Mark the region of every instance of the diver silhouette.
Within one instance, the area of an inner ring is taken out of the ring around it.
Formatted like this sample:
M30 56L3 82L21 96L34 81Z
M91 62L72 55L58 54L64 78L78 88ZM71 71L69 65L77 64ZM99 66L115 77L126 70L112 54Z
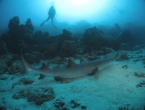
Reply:
M51 6L48 12L48 17L45 21L40 24L40 26L42 26L46 23L45 22L49 21L50 18L52 23L52 24L56 30L57 27L53 24L53 21L56 13L56 11L54 7L55 6Z

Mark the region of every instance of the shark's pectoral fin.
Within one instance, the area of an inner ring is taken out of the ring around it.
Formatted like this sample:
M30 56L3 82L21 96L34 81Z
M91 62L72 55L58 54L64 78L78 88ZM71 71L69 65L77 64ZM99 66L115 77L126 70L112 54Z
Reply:
M98 72L98 68L95 68L92 72L87 75L91 76L95 76Z
M67 83L71 82L77 78L65 78L57 76L58 77L54 77L55 81L59 82L60 83Z
M98 72L98 68L95 68L92 72L87 75L91 76L90 79L92 79L95 75L96 77L96 75Z
M49 69L48 68L45 63L42 63L42 64L41 68L38 69L43 70ZM40 75L38 79L42 79L46 77L45 75L40 73Z
M85 77L86 76L82 76L73 78L65 78L57 76L58 77L54 77L55 81L62 83L68 83L81 78Z
M40 80L45 78L46 76L45 75L40 73L40 75L38 79Z

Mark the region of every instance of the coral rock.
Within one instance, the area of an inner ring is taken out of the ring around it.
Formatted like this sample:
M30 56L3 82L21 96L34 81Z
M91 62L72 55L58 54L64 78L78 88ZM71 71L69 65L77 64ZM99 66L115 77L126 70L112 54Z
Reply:
M53 100L55 98L55 94L52 88L50 87L38 87L36 88L31 88L22 90L19 92L13 95L12 98L17 99L24 98L28 98L26 99L30 102L35 102L36 105L40 105L44 103L45 102Z

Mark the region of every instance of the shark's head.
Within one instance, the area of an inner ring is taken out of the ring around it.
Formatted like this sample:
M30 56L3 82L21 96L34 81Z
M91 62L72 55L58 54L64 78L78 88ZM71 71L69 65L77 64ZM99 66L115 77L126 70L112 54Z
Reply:
M109 63L112 59L108 58L103 58L105 59L99 59L102 60L99 64L98 67L104 66L104 65Z

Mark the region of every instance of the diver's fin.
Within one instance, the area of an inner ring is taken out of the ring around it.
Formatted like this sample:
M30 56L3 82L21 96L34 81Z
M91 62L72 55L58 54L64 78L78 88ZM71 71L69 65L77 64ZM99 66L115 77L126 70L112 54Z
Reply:
M45 22L44 22L40 24L41 28L43 26Z

